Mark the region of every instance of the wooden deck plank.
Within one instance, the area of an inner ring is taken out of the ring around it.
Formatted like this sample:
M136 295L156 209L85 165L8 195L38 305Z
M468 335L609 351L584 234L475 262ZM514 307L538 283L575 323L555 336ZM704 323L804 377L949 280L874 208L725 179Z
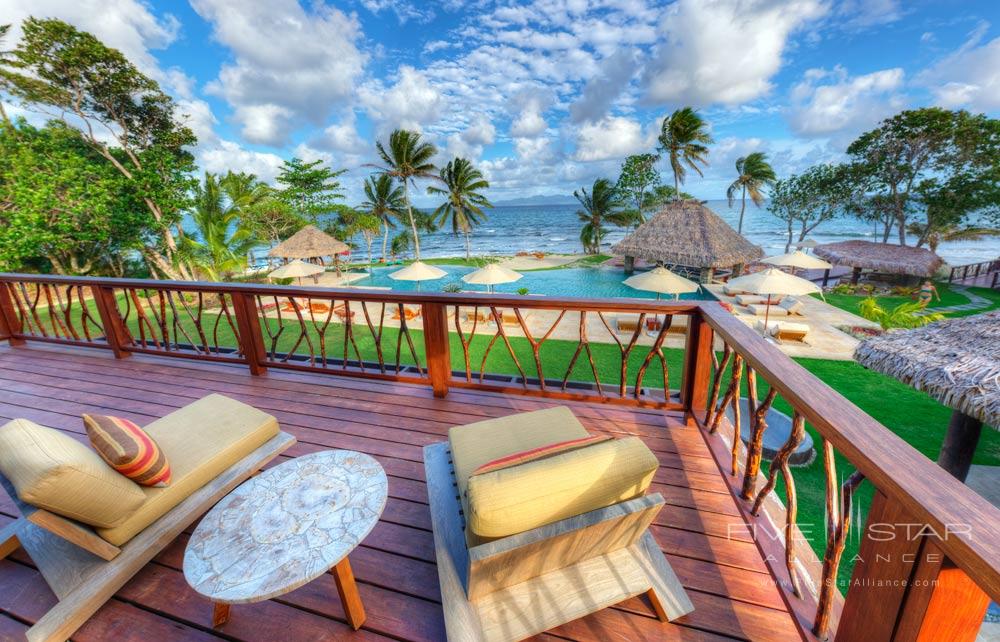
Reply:
M139 355L117 362L105 351L48 346L0 347L0 420L22 416L63 431L82 441L86 439L79 416L83 412L115 413L144 424L210 392L226 394L270 412L302 442L270 465L310 452L332 448L348 448L373 454L388 471L390 498L380 522L351 559L370 618L359 637L349 636L331 576L326 576L280 599L236 610L220 633L231 640L341 638L364 639L442 640L443 624L422 464L421 446L442 440L451 425L556 405L569 405L589 430L641 436L661 462L652 489L663 494L668 504L655 521L652 532L696 604L696 611L676 623L660 624L645 598L635 598L549 632L540 638L581 640L798 639L793 622L700 434L677 413L588 403L558 401L469 390L454 391L444 400L432 398L428 387L272 369L266 377L251 377L243 366L194 362ZM211 608L186 587L180 568L187 534L182 534L95 616L75 639L218 639L210 628ZM39 592L53 599L22 551L0 565L0 610L11 614L0 626L16 631L37 616ZM10 499L0 494L0 521L14 514Z

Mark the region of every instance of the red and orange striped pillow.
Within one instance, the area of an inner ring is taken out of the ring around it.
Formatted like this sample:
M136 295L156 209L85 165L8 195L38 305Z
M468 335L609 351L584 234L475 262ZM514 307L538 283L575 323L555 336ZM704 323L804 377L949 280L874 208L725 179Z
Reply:
M139 485L148 486L166 486L170 481L171 469L163 453L153 439L135 423L120 417L84 414L83 419L88 436L95 450L110 466Z
M515 453L495 459L480 466L473 471L472 475L482 474L526 463L572 450L581 448L612 439L609 435L589 435L591 436L551 444Z

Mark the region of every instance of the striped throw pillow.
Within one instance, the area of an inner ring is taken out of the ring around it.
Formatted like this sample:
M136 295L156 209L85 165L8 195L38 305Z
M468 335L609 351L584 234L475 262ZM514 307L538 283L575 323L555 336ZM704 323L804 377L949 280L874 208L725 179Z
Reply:
M515 453L495 459L480 466L472 472L473 476L515 466L558 454L613 439L607 435L590 435L590 436L551 444Z
M165 486L169 483L171 475L170 466L161 450L152 438L135 423L120 417L84 414L83 419L88 436L96 452L115 470L141 486Z

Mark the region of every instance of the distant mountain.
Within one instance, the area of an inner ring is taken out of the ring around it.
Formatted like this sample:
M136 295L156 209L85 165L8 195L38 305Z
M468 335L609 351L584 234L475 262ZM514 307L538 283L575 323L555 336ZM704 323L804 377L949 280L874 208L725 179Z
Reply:
M495 207L514 206L574 205L578 202L570 195L537 195L535 196L517 198L492 202Z

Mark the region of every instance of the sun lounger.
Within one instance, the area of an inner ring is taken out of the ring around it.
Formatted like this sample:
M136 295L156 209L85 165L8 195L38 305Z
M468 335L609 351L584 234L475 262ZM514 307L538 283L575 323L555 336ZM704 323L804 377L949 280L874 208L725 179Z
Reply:
M780 321L779 322L768 323L767 334L780 342L787 341L796 341L806 343L806 339L810 331L810 326L805 324ZM758 321L756 326L757 330L763 332L764 326L762 321Z
M726 284L723 288L723 292L727 295L733 296L740 295L751 295L752 293L737 287Z
M412 320L420 317L422 313L420 306L403 306L403 312L406 320ZM393 310L391 319L399 321L401 319L399 306L397 305Z
M471 310L467 310L465 314L465 320L470 323L475 322L478 324L489 323L492 319L489 311L480 309L478 312L473 309Z
M789 314L788 310L779 305L751 304L746 306L750 313L756 316L780 317L787 316Z
M677 619L694 608L648 527L665 503L659 494L644 495L659 463L638 437L599 441L568 450L564 442L591 437L567 407L558 407L451 428L448 441L424 447L424 459L447 639L452 642L507 641L523 639L645 593L662 621ZM564 448L532 461L525 454L557 443Z
M66 640L143 567L215 503L296 441L290 434L280 432L275 418L235 400L212 394L151 423L143 429L157 442L172 469L172 479L166 487L140 487L108 466L93 451L68 435L18 418L0 427L0 481L23 516L0 530L0 559L23 546L59 601L27 630L27 638L30 642Z
M637 330L639 316L635 315L618 315L615 319L615 326L618 333L623 334L632 334Z

